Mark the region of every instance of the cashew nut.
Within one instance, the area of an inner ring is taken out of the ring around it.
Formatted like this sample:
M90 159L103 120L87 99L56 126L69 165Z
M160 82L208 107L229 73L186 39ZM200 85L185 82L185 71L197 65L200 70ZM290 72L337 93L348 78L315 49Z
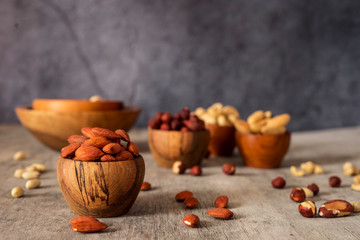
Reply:
M291 166L290 169L291 174L294 176L299 177L303 177L305 174L306 173L302 170L298 170L295 166Z

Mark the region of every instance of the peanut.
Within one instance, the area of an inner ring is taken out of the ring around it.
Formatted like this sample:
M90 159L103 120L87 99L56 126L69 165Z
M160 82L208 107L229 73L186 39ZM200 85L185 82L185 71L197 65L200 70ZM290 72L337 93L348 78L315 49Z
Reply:
M26 180L35 179L39 178L40 174L38 171L32 171L30 172L25 172L22 174L22 178Z
M26 173L27 172L37 171L36 167L32 165L31 165L25 168Z
M16 187L12 189L11 192L12 197L17 198L22 197L24 194L24 190L20 187Z
M36 171L43 172L47 171L46 170L46 166L43 164L38 163L35 163L31 165L34 166Z
M264 119L265 118L265 114L262 110L258 110L253 113L248 117L247 121L249 124L250 125L260 121Z
M103 99L99 96L97 95L95 95L89 98L90 103L91 102L98 102L102 100Z
M269 119L267 119L266 127L267 126L269 128L277 128L286 126L289 123L290 119L290 115L286 113L284 114L282 114Z
M357 184L360 184L360 174L353 177L353 182Z
M356 190L354 191L359 191L360 193L360 184L353 183L352 185L351 183L351 189Z
M235 124L234 124L237 131L243 134L250 134L251 132L249 125L247 122L239 119L239 120L236 121Z
M298 170L295 166L291 166L290 169L291 174L294 176L298 177L302 177L306 174L305 173L302 169L300 170Z
M13 157L15 161L16 160L20 160L26 158L26 153L23 151L19 151L15 153Z
M25 187L28 189L33 189L39 187L41 184L40 180L36 179L30 179L32 180L28 180L26 183Z
M18 178L22 178L22 174L26 171L23 169L17 169L16 171L15 169L14 176L14 177Z

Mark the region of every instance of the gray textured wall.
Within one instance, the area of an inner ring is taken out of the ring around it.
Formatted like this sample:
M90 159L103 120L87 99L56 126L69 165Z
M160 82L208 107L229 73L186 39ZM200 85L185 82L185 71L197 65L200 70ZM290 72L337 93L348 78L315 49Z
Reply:
M18 105L28 104L35 98L86 98L97 93L107 98L123 100L127 103L140 106L144 109L136 126L145 126L148 118L158 110L175 112L185 105L190 107L207 106L216 101L235 105L245 117L255 109L269 109L276 113L289 112L293 117L291 130L304 130L356 125L360 124L360 82L360 0L345 1L251 0L208 1L184 0L178 1L160 0L120 1L88 0L84 1L62 0L1 0L0 8L0 122L16 122L13 108Z

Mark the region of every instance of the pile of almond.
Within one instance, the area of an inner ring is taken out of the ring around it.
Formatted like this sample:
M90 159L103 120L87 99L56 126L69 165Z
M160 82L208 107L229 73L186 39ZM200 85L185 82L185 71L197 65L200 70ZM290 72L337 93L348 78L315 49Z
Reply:
M96 127L92 128L86 127L81 129L82 135L73 135L68 138L69 145L61 149L61 157L82 161L102 161L106 162L113 161L121 161L132 160L139 155L139 151L137 145L133 142L130 141L130 137L124 130L120 129L116 130L115 132L108 129Z
M240 120L242 119L237 120L234 124L237 131L243 134L267 134L271 135L282 134L286 132L286 126L290 120L290 115L286 113L273 117L271 111L265 111L259 110L251 114L246 121Z
M215 103L207 109L205 109L201 107L197 108L194 113L202 120L207 124L212 125L212 124L222 126L233 126L236 121L240 118L240 115L236 108L230 105L224 106L220 103Z
M205 125L203 121L198 118L195 114L191 114L189 109L185 106L181 111L173 116L169 113L158 112L154 118L149 119L148 123L148 127L152 129L157 129L169 131L169 130L186 132L195 131L205 131Z

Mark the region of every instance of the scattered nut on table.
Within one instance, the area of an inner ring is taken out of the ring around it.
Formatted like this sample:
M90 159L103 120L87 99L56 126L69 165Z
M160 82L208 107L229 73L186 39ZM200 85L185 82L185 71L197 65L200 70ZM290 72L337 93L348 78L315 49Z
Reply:
M316 212L316 207L314 202L312 201L305 201L300 204L298 208L300 214L305 217L311 217L315 216Z
M296 202L301 202L305 201L306 197L305 191L301 188L293 188L290 194L290 199Z
M26 157L26 153L23 151L19 151L15 153L13 157L14 160L19 160L27 158Z
M278 177L272 180L272 186L275 188L284 188L286 184L286 183L285 179L281 177Z
M235 174L236 166L234 164L226 163L228 164L224 164L222 168L223 172L228 175L233 175Z
M175 161L172 166L172 169L173 173L178 174L184 174L186 170L186 168L187 168L185 164L180 161Z
M353 206L348 202L344 200L342 200L336 199L338 200L333 200L323 203L319 209L319 216L327 218L340 217L350 215L354 210Z
M22 174L22 178L26 180L35 179L39 178L40 174L40 172L36 171L32 171L28 172L25 172Z
M314 196L314 192L310 189L306 187L303 187L305 188L301 188L304 190L306 198L310 197L310 198Z
M32 179L27 181L25 186L27 190L28 189L31 189L38 188L41 184L40 180L38 179Z
M11 192L12 197L17 198L22 197L24 195L24 191L23 188L19 187L16 187L12 189Z
M190 215L186 215L183 219L183 223L187 226L194 228L199 226L200 224L200 220L198 216L193 214L188 214Z
M314 183L310 184L306 187L309 189L315 194L313 195L317 195L319 191L319 187Z
M297 166L291 166L290 169L291 174L294 176L298 177L302 177L306 174L305 173L302 169L299 170L295 167Z
M360 173L360 169L356 167L350 162L345 162L343 166L344 175L348 176L352 176Z
M340 187L341 183L341 179L337 176L331 176L329 179L329 185L332 187Z
M359 191L360 193L360 184L353 183L352 185L351 183L351 189L355 191Z
M22 174L26 171L23 169L16 169L14 173L14 177L18 178L22 178Z

